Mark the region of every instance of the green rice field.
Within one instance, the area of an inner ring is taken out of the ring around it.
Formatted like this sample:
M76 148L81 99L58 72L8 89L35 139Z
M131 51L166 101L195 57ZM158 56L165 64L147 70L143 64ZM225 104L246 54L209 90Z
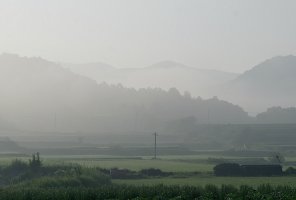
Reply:
M116 179L111 181L116 184L139 185L154 185L158 184L171 185L179 185L202 186L209 184L220 186L224 184L230 184L235 186L246 185L257 186L263 184L269 184L274 186L279 185L285 185L296 186L296 177L291 176L275 177L215 177L212 173L215 164L211 163L208 163L208 157L202 155L194 156L193 155L187 156L167 156L159 157L159 159L154 160L149 157L127 157L105 156L77 156L74 155L70 156L46 156L42 157L44 165L66 164L78 164L85 167L97 167L109 169L110 168L122 168L137 171L149 168L156 168L166 172L174 172L178 175L167 177L139 179ZM27 161L31 156L6 156L2 155L0 158L0 165L6 165L16 159ZM295 157L291 157L286 159L293 162Z

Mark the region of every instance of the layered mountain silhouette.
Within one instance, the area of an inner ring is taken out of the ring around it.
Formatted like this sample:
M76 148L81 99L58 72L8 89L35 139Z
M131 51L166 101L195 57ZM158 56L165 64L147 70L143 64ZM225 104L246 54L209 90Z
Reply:
M296 60L295 56L289 56L275 57L260 64L239 76L222 72L210 70L201 70L185 66L181 64L169 61L163 62L141 69L118 69L102 63L97 63L85 65L68 65L67 67L39 58L30 58L9 54L2 54L0 58L0 126L1 130L13 127L20 130L88 132L104 133L115 132L148 132L160 130L168 124L180 120L189 119L190 124L231 124L254 123L295 123L291 119L295 114L295 109L272 108L254 118L249 116L239 105L257 111L276 106L291 107L295 106L295 74ZM196 92L203 87L207 88L208 94L219 96L208 99L204 99L188 92L179 92L182 84L187 91L189 87L196 88ZM115 84L120 79L126 81L127 85ZM100 73L102 84L98 79L94 80ZM131 88L135 83L139 83L138 88ZM154 80L160 84L151 85ZM176 81L179 85L175 90ZM113 81L107 77L114 77ZM89 74L85 73L89 70Z
M145 88L149 87L156 88L161 88L167 90L173 87L177 88L180 92L188 91L195 97L200 96L204 98L209 98L216 96L241 106L252 115L265 111L267 108L275 106L291 107L295 106L296 98L296 92L294 91L296 87L296 57L291 55L289 56L280 56L269 59L259 64L242 74L238 74L212 70L206 70L189 67L180 63L169 61L165 61L143 68L138 68L118 69L106 64L101 63L74 65L63 65L74 72L97 81L98 83L105 82L111 84L122 84L127 87L137 88Z
M173 88L167 91L160 89L129 89L119 85L99 84L95 81L89 78L74 73L66 69L55 63L47 61L41 58L29 58L8 54L4 54L0 56L0 108L2 118L14 124L21 130L60 131L109 132L142 132L160 129L163 125L170 121L188 117L194 118L197 123L248 123L251 119L245 111L238 106L232 104L215 98L204 100L201 98L192 98L188 92L184 95L180 94L178 90Z
M236 78L238 74L214 70L199 69L191 67L172 61L163 61L147 67L141 68L127 68L119 69L103 63L83 64L79 65L63 64L64 67L68 68L74 72L88 77L95 80L99 83L104 82L111 84L121 84L127 87L137 88L135 89L144 88L161 88L167 90L173 87L178 89L181 92L189 91L192 95L206 98L210 98L214 96L211 90L219 85Z
M16 55L6 54L0 55L0 107L1 117L22 129L29 129L33 128L38 130L51 128L52 131L56 125L54 121L56 113L59 113L59 122L63 123L64 118L70 127L72 122L68 119L72 116L79 116L83 117L85 113L91 113L97 98L96 90L97 86L96 82L82 76L77 75L53 63L40 58L32 58L20 57Z

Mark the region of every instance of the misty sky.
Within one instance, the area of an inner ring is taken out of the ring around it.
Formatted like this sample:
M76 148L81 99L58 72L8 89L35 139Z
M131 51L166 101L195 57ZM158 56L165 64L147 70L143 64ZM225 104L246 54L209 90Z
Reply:
M79 63L101 61L120 67L143 67L162 60L174 60L198 68L207 68L239 72L243 71L268 58L278 55L296 54L296 0L176 0L41 0L0 0L0 52L16 53L25 56L40 56L50 60Z

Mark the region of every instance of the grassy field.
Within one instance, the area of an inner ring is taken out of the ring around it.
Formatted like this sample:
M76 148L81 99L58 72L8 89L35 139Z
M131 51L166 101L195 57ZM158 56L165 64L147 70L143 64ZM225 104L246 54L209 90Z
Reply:
M171 185L180 185L203 186L209 184L211 184L219 186L223 184L229 184L237 186L240 185L246 185L257 186L261 184L282 185L289 185L296 186L296 177L218 177L214 177L211 173L215 164L211 164L207 162L208 157L200 155L196 156L191 155L189 156L163 156L156 160L152 160L151 157L135 157L97 156L43 156L42 158L44 165L65 164L78 164L82 166L91 167L112 168L116 167L129 169L134 171L138 171L142 169L153 168L157 168L167 172L176 172L180 176L161 178L133 179L117 180L112 180L112 182L119 184L138 185L154 185L158 184ZM6 156L2 155L0 158L0 165L8 165L12 160L19 159L26 161L30 160L30 156ZM194 172L198 172L201 174L190 176L186 175L182 176L182 172L187 173ZM293 156L287 159L290 160L296 160Z
M147 168L157 168L167 172L211 172L214 165L201 161L204 158L199 156L193 157L191 156L187 159L186 157L170 156L161 157L155 160L150 157L132 157L98 156L84 156L78 155L80 156L71 155L73 156L42 156L42 160L45 165L62 164L78 164L82 166L90 167L113 168L115 167L120 168L124 168L136 171ZM28 156L12 156L14 155L6 156L1 155L0 158L0 165L8 165L12 161L16 159L27 161L32 157ZM192 159L196 159L193 163Z
M165 160L159 160L137 159L125 159L103 160L102 159L96 160L78 160L72 159L68 161L64 161L64 162L69 163L78 163L83 166L88 166L92 167L94 166L98 166L102 168L124 168L129 169L134 171L138 171L142 169L153 168L157 168L167 172L207 172L212 171L213 165L204 163L198 163L200 164L193 163L189 163L177 161Z
M178 199L182 200L193 199L202 199L206 200L215 199L228 200L241 199L248 199L252 200L263 199L275 200L282 199L293 200L296 196L296 176L268 177L216 177L211 173L206 173L212 166L206 163L207 159L198 157L183 158L175 157L163 157L162 159L152 160L147 158L131 157L76 156L42 156L43 162L40 162L38 154L35 154L35 158L28 162L29 156L1 156L0 161L2 165L0 169L1 182L0 193L0 199L17 199L21 200L34 199L46 199L50 200L61 199L70 200L105 199L116 199L120 200L131 199L138 200L143 199ZM132 172L138 176L120 176L127 179L117 179L113 176L109 176L109 171L102 170L96 167L125 167L131 169L140 169L152 167L159 168L170 171L175 171L175 173L168 173L155 176L148 176L142 172ZM192 173L192 169L199 169L201 173ZM83 167L76 164L78 164L90 167ZM14 160L17 158L24 161ZM73 163L73 166L67 163Z

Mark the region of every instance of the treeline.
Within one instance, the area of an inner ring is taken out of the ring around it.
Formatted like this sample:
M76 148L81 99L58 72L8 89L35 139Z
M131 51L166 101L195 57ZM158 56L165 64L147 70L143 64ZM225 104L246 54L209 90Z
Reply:
M38 153L32 155L32 159L27 162L20 160L15 160L9 165L0 167L1 184L4 186L12 185L16 185L21 188L22 187L34 186L47 187L83 187L94 187L102 185L111 183L110 177L102 172L100 168L88 168L82 167L78 165L51 165L45 166L43 165Z
M268 109L266 110L268 111L258 114L256 117L256 121L257 123L268 124L273 124L271 123L278 124L295 124L296 122L296 108L294 107L285 108L279 107L273 107Z
M168 91L157 88L150 88L137 90L117 85L98 84L94 81L82 76L73 73L52 62L49 62L40 58L26 58L13 55L2 55L0 58L0 90L1 100L0 105L1 111L0 116L3 120L0 125L6 127L3 123L6 120L19 129L68 132L80 130L98 132L108 131L119 132L155 130L163 126L165 122L191 116L196 118L197 123L208 123L209 114L211 123L244 123L249 122L250 118L246 112L238 106L215 98L205 100L199 97L197 98L193 97L188 93L182 94L177 90L173 88Z
M98 84L93 80L73 73L52 62L47 61L40 58L26 58L13 55L2 55L0 58L0 94L1 98L0 107L1 111L0 116L0 129L8 129L46 131L71 132L81 131L86 132L142 132L154 130L162 130L168 123L189 118L196 124L237 124L256 123L256 119L250 116L239 106L219 99L217 96L210 99L203 99L200 97L192 97L189 92L181 93L176 89L172 88L168 91L157 88L151 88L139 89L127 88L121 85L109 85L104 83ZM295 111L290 111L283 114L278 115L281 119L264 117L271 112L257 116L264 123L273 122L281 122L279 123L294 122L291 118L295 119Z

